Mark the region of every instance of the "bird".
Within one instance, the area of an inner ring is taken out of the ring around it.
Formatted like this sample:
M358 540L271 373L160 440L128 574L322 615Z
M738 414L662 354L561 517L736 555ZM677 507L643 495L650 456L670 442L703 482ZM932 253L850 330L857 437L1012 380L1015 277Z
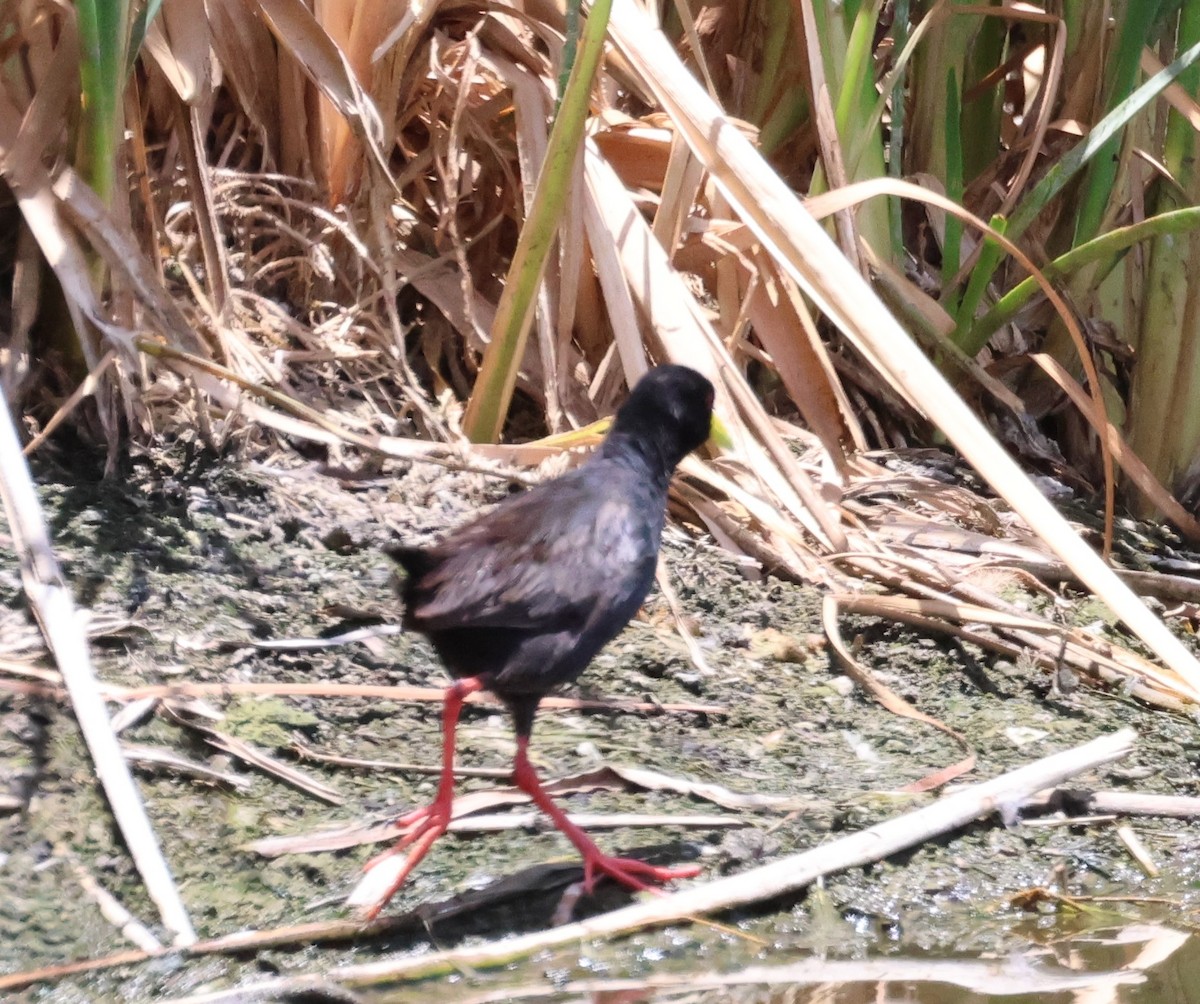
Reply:
M649 369L621 404L602 443L581 466L508 499L428 546L393 545L386 550L407 574L401 586L404 629L424 634L455 681L445 690L442 716L443 752L439 785L433 802L394 821L403 834L397 845L372 860L349 903L363 908L366 919L374 919L449 825L453 800L456 727L464 700L477 691L490 691L509 708L517 734L512 779L569 839L582 856L586 893L603 874L635 890L699 874L697 866L658 867L639 860L606 855L546 793L527 754L535 715L543 695L577 678L595 656L638 613L655 577L671 477L682 458L709 440L729 446L728 434L714 414L714 384L688 366L665 364ZM389 858L392 863L374 884L368 874Z

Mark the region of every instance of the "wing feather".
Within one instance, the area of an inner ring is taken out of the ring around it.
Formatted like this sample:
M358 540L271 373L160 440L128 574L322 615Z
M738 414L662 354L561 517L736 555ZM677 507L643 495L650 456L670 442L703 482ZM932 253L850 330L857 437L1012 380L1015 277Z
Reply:
M406 617L417 629L433 631L456 628L503 627L526 630L562 630L583 624L603 606L623 605L635 591L644 592L652 575L663 514L645 511L657 504L635 485L618 485L598 471L585 468L552 482L553 492L538 488L509 500L414 557L406 550L403 564L414 571L405 587Z

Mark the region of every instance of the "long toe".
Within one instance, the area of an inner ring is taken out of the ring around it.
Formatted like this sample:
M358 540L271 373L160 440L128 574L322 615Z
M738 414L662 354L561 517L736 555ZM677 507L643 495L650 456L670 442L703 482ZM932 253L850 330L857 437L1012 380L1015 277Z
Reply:
M405 830L397 844L371 859L364 868L364 874L347 900L348 905L357 908L367 920L374 919L428 852L436 840L446 832L450 819L450 813L435 803L400 818L396 823ZM407 849L407 853L401 860L399 855Z
M400 833L400 838L390 852L393 853L417 842L429 831L436 830L435 839L447 830L450 819L449 811L442 808L435 803L412 811L396 819L393 824Z
M400 837L394 845L371 858L364 867L364 871L369 871L386 859L392 858L411 845L418 844L427 850L429 845L448 829L448 818L440 818L436 805L430 805L406 814L396 819L393 824L394 828L399 831ZM427 841L421 839L431 831L436 831L431 839ZM408 857L412 858L416 851L415 847ZM420 860L419 856L413 866Z
M648 883L663 884L678 879L693 878L703 870L697 865L684 865L669 867L656 866L637 859L597 855L585 858L585 889L590 892L595 881L596 873L602 873L636 891L657 891Z

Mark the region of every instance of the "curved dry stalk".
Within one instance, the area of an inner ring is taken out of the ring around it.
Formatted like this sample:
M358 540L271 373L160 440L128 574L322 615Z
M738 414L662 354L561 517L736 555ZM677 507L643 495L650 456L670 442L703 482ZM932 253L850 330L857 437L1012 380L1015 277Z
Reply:
M967 738L935 717L920 711L909 702L888 688L865 667L859 664L842 638L838 624L839 602L837 595L828 594L822 600L822 621L826 636L846 673L885 708L895 715L927 724L951 737L966 755L959 761L905 786L900 790L918 792L940 787L975 768L977 757Z
M61 574L4 395L0 391L0 487L21 566L22 580L26 596L58 665L107 801L149 894L177 945L189 945L197 939L183 902L112 728L91 663L87 643L69 590Z

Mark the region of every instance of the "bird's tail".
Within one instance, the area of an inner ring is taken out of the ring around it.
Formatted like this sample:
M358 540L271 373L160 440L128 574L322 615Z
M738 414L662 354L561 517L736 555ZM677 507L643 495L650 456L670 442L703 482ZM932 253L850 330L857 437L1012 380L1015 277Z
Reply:
M435 562L426 549L402 544L392 544L384 547L384 553L401 565L409 577L415 579L419 578L434 567Z

